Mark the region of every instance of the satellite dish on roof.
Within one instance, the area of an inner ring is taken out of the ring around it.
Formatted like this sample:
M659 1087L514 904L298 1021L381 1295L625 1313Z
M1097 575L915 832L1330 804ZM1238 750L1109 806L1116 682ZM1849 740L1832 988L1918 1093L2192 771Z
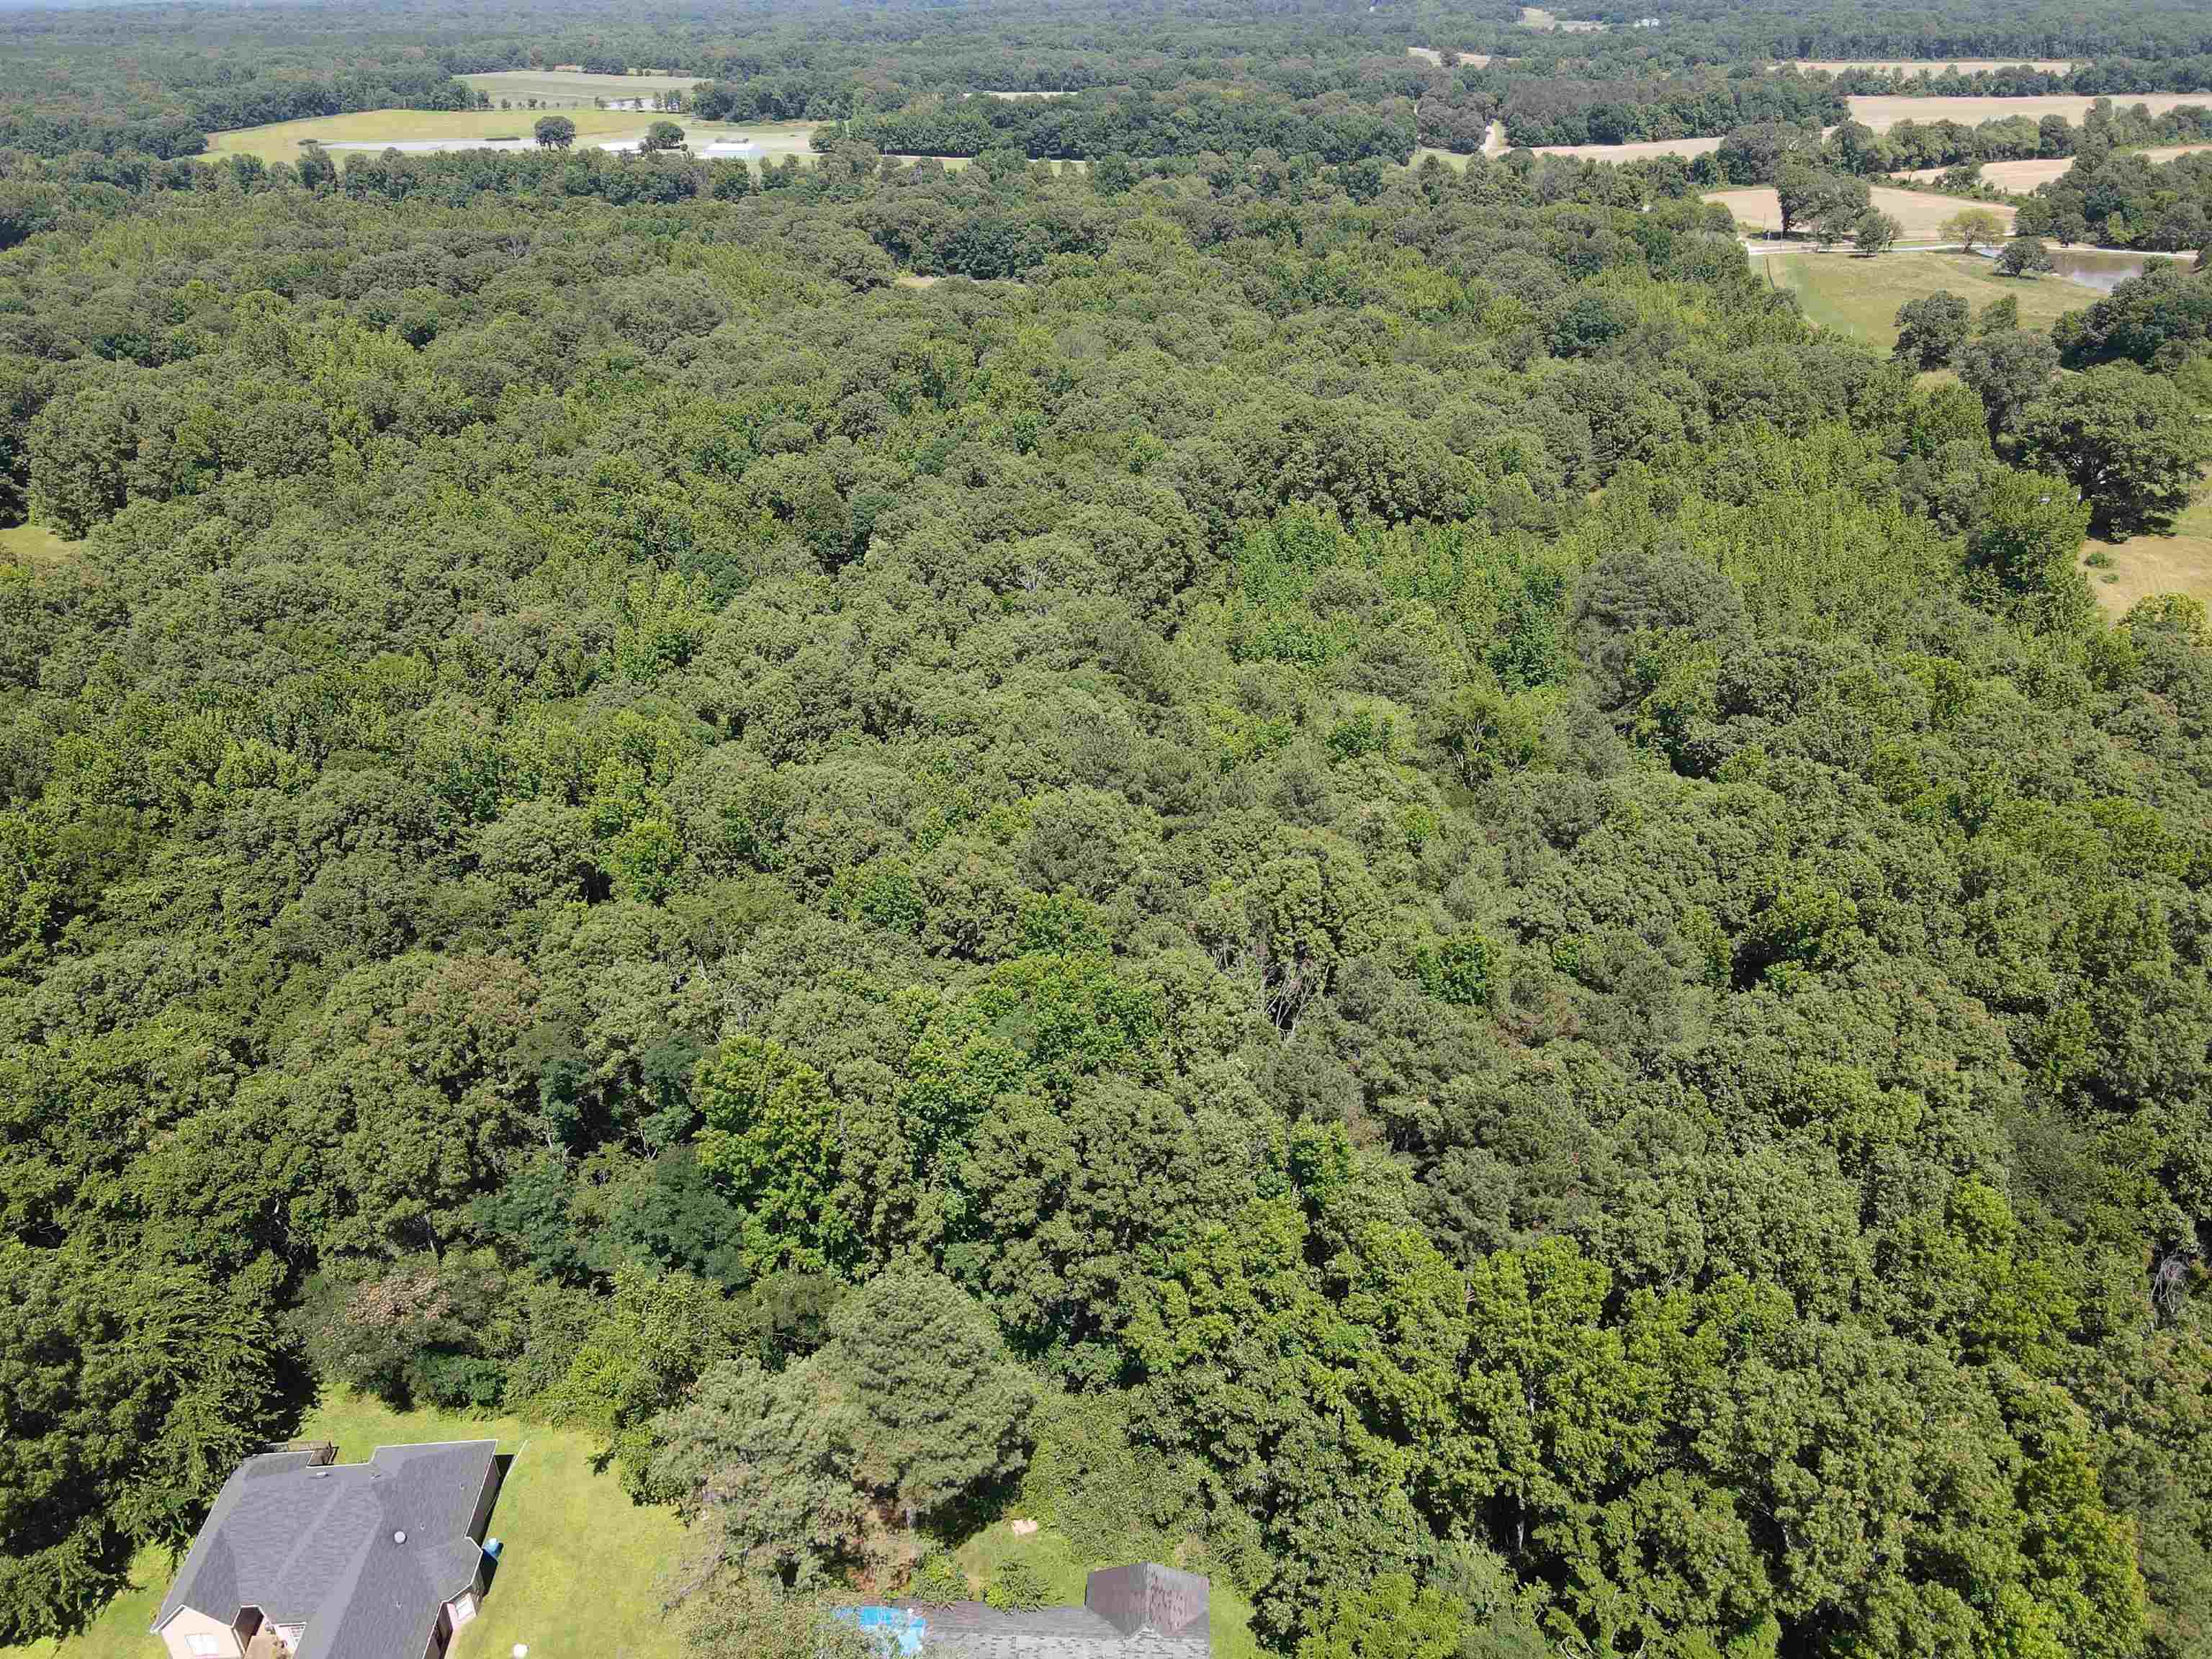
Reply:
M404 1529L395 1531L392 1535L393 1542L397 1544L403 1544L406 1541L407 1534Z

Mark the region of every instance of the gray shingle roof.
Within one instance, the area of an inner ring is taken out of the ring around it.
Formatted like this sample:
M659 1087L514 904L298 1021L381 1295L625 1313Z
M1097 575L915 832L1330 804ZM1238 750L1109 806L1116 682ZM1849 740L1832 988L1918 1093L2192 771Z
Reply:
M228 1624L246 1605L258 1607L270 1623L305 1626L295 1659L421 1659L441 1604L463 1592L474 1581L481 1551L468 1532L493 1462L496 1443L487 1440L379 1448L367 1463L314 1467L307 1452L282 1452L249 1459L225 1483L156 1616L155 1631L186 1606Z

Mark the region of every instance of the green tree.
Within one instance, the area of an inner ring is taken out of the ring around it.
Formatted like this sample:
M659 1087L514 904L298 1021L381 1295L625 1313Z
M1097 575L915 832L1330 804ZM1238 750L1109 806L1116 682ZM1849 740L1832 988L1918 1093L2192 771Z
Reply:
M1947 218L1940 228L1940 234L1944 242L1956 242L1970 253L1979 246L1992 246L2003 238L2006 233L2006 226L2002 217L1993 210L1978 207L1963 209Z
M70 1637L125 1583L136 1552L155 1545L181 1551L216 1492L239 1462L280 1429L284 1410L282 1376L287 1351L258 1308L226 1295L194 1268L146 1268L76 1249L44 1249L9 1242L0 1249L0 1638L12 1644Z
M860 1242L851 1208L854 1195L842 1189L844 1113L822 1074L771 1041L740 1033L728 1038L701 1060L691 1093L705 1125L698 1139L699 1163L717 1178L748 1217L744 1246L759 1269L792 1264L814 1269L850 1265Z
M842 1304L831 1322L829 1341L819 1358L817 1384L835 1397L846 1421L855 1482L900 1512L908 1526L1018 1472L1027 1455L1026 1429L1035 1399L1033 1386L1008 1355L1000 1337L980 1304L939 1273L910 1263L896 1263L866 1283Z
M1969 313L1966 301L1947 292L1942 292L1904 303L1894 316L1899 335L1893 356L1923 371L1948 366L1966 338Z
M2168 379L2146 372L2130 362L2098 366L2060 382L2020 415L2019 426L2023 458L2070 481L2090 507L2092 526L2102 532L2128 532L2165 526L2186 507L2212 450L2212 434L2189 399Z
M1997 256L1996 267L2002 275L2015 277L2032 277L2055 269L2055 263L2041 240L2033 236L2020 236L2009 241Z
M648 154L677 150L684 147L685 138L684 129L677 123L665 119L653 122L639 143L641 152Z
M2045 336L2018 330L1985 334L1966 343L1955 358L1960 379L1982 400L1992 439L2008 439L2015 432L2024 410L2043 394L2057 374L2057 353Z
M538 118L534 125L535 142L542 149L565 150L571 147L576 136L576 130L574 121L566 116L548 115Z
M1862 255L1877 255L1889 249L1902 236L1902 223L1893 216L1869 208L1856 220L1852 234L1854 246Z

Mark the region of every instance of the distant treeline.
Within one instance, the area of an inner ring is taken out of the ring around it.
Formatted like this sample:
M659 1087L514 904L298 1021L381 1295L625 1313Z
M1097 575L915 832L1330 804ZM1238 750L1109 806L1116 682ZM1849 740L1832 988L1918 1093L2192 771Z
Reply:
M1357 103L1341 93L1298 100L1235 99L1205 86L1178 97L1088 94L1067 100L1012 100L969 97L924 100L899 111L860 112L851 123L851 135L886 152L961 156L1008 147L1034 158L1087 158L1121 151L1138 155L1194 155L1207 152L1246 153L1262 149L1315 155L1333 164L1375 157L1405 163L1416 143L1413 106L1400 100L1376 106Z
M1517 146L1624 143L1719 135L1747 124L1777 120L1823 125L1844 119L1848 106L1832 88L1788 76L1729 76L1712 72L1661 79L1618 81L1510 77L1488 70L1471 78L1472 84L1503 85L1498 101L1509 143Z

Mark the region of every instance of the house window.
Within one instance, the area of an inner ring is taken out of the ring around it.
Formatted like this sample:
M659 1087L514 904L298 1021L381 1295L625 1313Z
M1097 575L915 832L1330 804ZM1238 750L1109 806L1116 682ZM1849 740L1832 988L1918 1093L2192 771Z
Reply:
M200 1659L214 1659L228 1652L228 1646L219 1635L210 1632L192 1632L188 1637L188 1644L191 1652Z

